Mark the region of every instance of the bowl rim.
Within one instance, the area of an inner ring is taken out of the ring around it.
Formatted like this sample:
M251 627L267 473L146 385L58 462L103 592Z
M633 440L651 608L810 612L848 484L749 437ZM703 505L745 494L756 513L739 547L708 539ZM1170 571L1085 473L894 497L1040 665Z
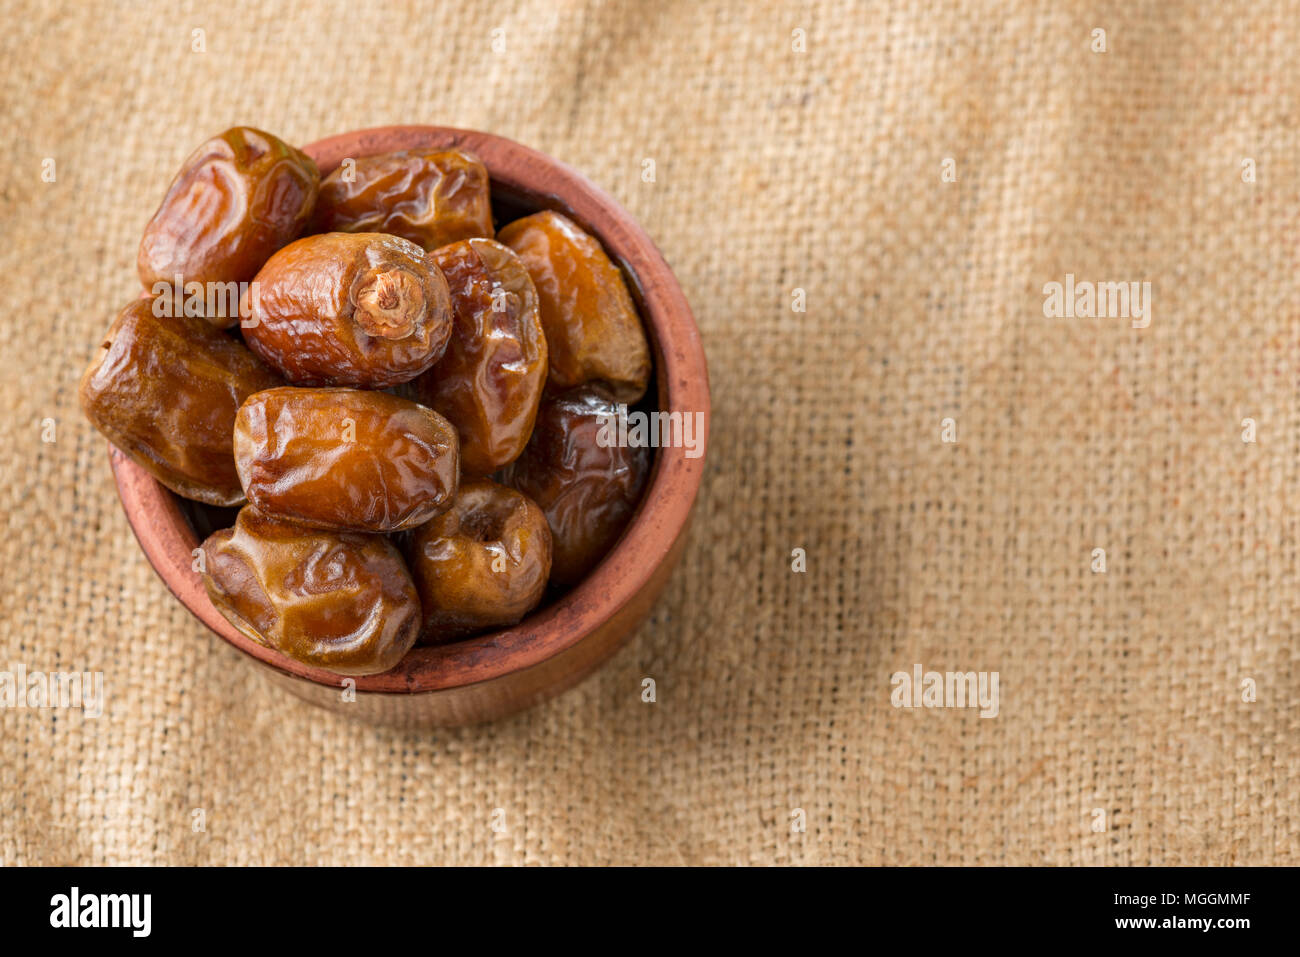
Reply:
M404 125L363 129L324 138L302 147L326 176L346 159L411 148L466 149L486 165L493 189L518 202L563 212L596 237L630 282L654 357L660 410L698 413L698 457L688 458L683 447L659 446L645 492L621 538L583 582L516 626L447 645L414 647L393 670L377 675L347 676L307 666L238 632L213 606L193 565L200 541L181 510L178 497L110 444L110 464L127 519L150 564L176 598L206 626L240 651L279 672L324 686L381 694L415 694L449 690L496 679L536 666L569 649L609 620L645 587L687 525L701 483L707 452L711 408L706 359L694 316L674 274L645 231L614 199L564 162L495 134L443 126Z

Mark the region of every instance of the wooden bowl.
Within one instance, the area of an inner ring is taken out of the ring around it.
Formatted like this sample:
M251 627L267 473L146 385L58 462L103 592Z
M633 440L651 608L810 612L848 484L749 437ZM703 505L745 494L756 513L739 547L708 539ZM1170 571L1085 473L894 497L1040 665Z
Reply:
M176 496L110 445L111 465L127 518L147 558L172 593L204 624L251 659L253 666L294 695L319 706L371 723L408 726L454 726L502 718L555 695L582 680L629 638L663 588L684 547L689 520L702 476L710 407L705 357L693 315L673 274L647 235L615 201L570 167L523 145L486 133L431 126L399 126L350 132L304 147L326 175L348 158L418 147L463 148L480 157L491 175L494 206L503 220L541 209L558 209L595 235L623 270L643 319L654 359L658 409L698 413L700 457L688 458L683 448L659 447L644 495L621 539L584 582L512 628L446 646L414 648L393 671L350 679L303 665L242 635L214 609L191 562L212 517Z

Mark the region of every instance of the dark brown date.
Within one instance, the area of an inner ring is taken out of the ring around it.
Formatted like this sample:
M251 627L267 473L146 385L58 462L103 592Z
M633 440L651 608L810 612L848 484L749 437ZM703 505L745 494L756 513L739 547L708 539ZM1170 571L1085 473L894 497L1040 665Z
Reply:
M444 358L415 381L420 401L444 415L459 430L462 472L469 475L488 475L517 458L531 434L547 373L547 346L540 321L536 291L525 267L510 249L492 240L475 238L445 246L429 254L448 280L454 313L454 328Z
M471 237L493 236L488 171L478 159L461 150L416 149L360 158L350 167L347 161L323 180L314 218L313 231L374 232L394 234L415 242L427 250Z
M344 385L378 389L409 381L432 366L443 354L452 329L452 313L449 290L442 273L415 244L395 236L370 233L331 233L302 238L274 254L255 278L257 292L243 334L250 347L297 385Z
M240 343L194 316L162 317L154 314L155 299L135 299L119 313L80 382L79 399L88 418L112 443L176 494L213 505L234 506L245 501L233 457L232 435L237 409L250 394L281 385L283 380Z
M463 484L450 509L413 531L408 546L409 564L422 602L424 626L421 643L440 644L486 630L514 625L536 606L544 593L551 565L551 534L542 510L523 494L488 480L475 480Z
M541 319L549 351L548 393L552 394L593 381L605 384L616 399L629 404L638 400L646 391L651 365L649 349L640 320L621 273L605 253L599 242L563 215L549 210L514 221L500 231L497 239L514 250L523 261L538 291Z
M234 457L249 502L270 515L312 527L369 532L393 532L418 526L449 506L458 486L458 441L454 427L441 416L419 404L384 393L338 388L314 389L283 387L254 394L241 407L234 423Z
M213 604L243 635L306 664L349 676L382 673L394 667L414 644L420 628L420 604L414 584L398 550L381 536L310 529L262 514L252 505L241 510L233 527L214 532L202 545L204 586Z
M309 221L321 182L318 168L308 156L271 135L249 127L235 127L201 145L185 162L145 230L138 254L138 273L146 289L159 294L156 283L172 284L179 275L184 283L239 283L251 280L271 254L298 236ZM209 321L222 327L232 325L238 316L211 316Z
M642 447L621 447L616 444L618 407L611 395L603 387L590 384L544 400L539 410L533 434L523 454L500 474L503 482L527 495L543 509L553 535L552 582L571 586L585 577L617 540L640 499L650 465L650 450Z

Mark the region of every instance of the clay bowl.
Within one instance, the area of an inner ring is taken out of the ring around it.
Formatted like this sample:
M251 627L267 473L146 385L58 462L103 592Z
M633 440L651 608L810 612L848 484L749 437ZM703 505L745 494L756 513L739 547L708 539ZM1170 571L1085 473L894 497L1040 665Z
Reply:
M628 639L660 593L683 550L690 517L702 476L704 457L687 458L683 448L656 448L653 470L641 502L622 538L583 583L542 607L516 627L442 647L416 648L390 673L349 679L302 665L241 635L215 610L192 566L192 552L211 529L232 523L234 510L214 512L177 497L110 445L111 464L127 518L147 558L170 590L201 622L246 656L252 666L289 692L316 705L371 723L407 726L453 726L486 721L514 713L568 689L590 673ZM501 222L541 209L560 210L598 237L625 275L641 313L652 348L656 374L649 401L659 409L701 413L700 451L705 450L710 407L705 358L693 315L674 276L648 236L617 203L573 169L535 150L491 134L432 126L398 126L351 132L305 146L325 175L347 158L417 147L463 147L479 157L490 171L495 209Z

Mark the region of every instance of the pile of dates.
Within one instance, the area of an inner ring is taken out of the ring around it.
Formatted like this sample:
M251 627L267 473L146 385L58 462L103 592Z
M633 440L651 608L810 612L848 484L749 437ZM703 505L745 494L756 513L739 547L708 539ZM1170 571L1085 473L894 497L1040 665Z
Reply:
M208 536L195 560L213 605L243 634L306 664L350 676L391 670L416 643L441 644L516 624L550 593L578 583L615 543L638 502L650 467L649 451L598 440L601 426L644 395L651 371L650 350L625 280L595 238L555 211L538 212L495 229L488 174L480 160L461 150L415 149L351 160L323 179L311 158L266 132L236 127L205 143L186 161L145 230L137 262L144 293L119 312L80 383L80 400L89 419L116 447L180 496L213 506L240 507L233 525Z

